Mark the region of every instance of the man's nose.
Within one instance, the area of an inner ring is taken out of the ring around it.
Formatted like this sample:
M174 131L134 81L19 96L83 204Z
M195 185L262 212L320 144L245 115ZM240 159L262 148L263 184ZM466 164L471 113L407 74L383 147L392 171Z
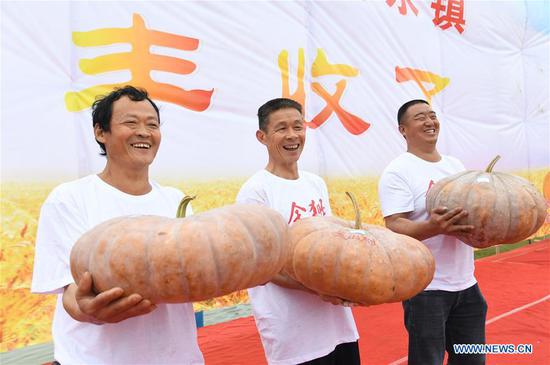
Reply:
M137 129L136 134L143 137L147 137L151 135L151 132L145 124L138 124L138 128Z

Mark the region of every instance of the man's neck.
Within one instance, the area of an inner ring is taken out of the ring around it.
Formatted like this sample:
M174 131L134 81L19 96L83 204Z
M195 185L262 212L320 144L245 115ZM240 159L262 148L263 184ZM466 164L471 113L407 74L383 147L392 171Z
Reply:
M265 169L269 172L279 177L290 180L295 180L299 178L298 167L297 163L293 163L288 165L276 165L270 161Z
M103 181L121 191L131 195L144 195L151 191L152 188L149 182L148 168L138 171L129 171L125 169L113 168L108 162L105 168L101 173L97 174Z
M408 152L426 161L431 162L437 162L441 160L441 156L434 145L433 146L429 145L431 146L419 147L414 147L408 146L407 151Z

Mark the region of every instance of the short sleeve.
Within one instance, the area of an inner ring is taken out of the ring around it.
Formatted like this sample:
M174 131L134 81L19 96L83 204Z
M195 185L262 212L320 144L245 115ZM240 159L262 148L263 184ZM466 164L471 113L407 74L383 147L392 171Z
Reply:
M391 171L383 173L380 179L378 189L379 197L381 205L381 209L384 217L390 216L394 214L410 212L414 211L414 196L410 188L410 187L402 176L395 172Z
M257 187L256 184L252 184L251 181L247 181L241 188L236 198L236 202L239 204L256 204L265 206L268 205L267 196L265 190Z
M63 287L74 282L70 269L70 254L72 246L87 229L83 213L69 204L54 200L47 200L41 209L36 239L34 265L32 284L31 289L32 293L62 293Z
M453 164L457 172L467 171L466 170L466 168L462 162L462 161L454 157L450 156L448 156L449 159L451 164Z

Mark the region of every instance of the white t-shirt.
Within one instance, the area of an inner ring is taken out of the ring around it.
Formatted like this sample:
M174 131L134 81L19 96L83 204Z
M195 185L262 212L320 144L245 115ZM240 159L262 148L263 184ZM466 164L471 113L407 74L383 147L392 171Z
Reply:
M70 270L70 251L73 245L82 234L100 223L117 216L141 214L175 217L178 205L183 195L179 190L161 186L151 181L152 191L140 196L126 194L106 183L95 174L58 186L51 192L41 209L36 244L32 289L34 293L58 293L52 329L55 349L54 358L63 365L71 364L205 364L198 345L196 325L192 304L160 304L152 313L131 318L115 324L98 325L76 321L64 310L62 302L63 287L74 282Z
M312 360L330 354L338 344L356 341L359 337L350 307L349 308L322 301L319 296L299 290L285 288L271 283L248 290L256 323L269 365L295 364ZM319 215L330 215L331 211L326 185L320 177L304 171L299 172L299 180L290 180L278 177L265 170L261 170L251 177L241 188L237 198L237 203L255 203L270 207L282 214L290 225L301 218Z
M388 165L382 174L379 183L379 195L382 211L384 217L399 213L413 212L409 218L413 221L424 221L429 219L429 215L426 209L426 194L431 185L443 178L465 170L464 166L458 159L448 156L442 156L441 160L437 162L426 161L410 153L406 152L395 159ZM425 290L433 290L459 291L470 287L476 283L474 275L474 257L472 248L453 236L447 235L438 235L422 241L430 250L435 260L435 272L433 280Z

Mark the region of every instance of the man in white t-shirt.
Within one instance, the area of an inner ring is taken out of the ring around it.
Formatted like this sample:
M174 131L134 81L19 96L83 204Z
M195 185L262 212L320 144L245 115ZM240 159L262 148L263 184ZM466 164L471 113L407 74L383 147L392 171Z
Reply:
M485 344L485 324L487 305L474 276L474 262L473 249L457 238L472 232L473 226L457 223L469 213L461 208L436 207L430 212L426 212L426 194L431 185L443 178L465 170L463 164L455 158L439 154L436 147L440 124L435 113L425 100L413 100L404 104L398 111L398 123L400 132L406 140L407 152L394 159L384 170L379 183L379 195L386 226L393 231L419 239L429 248L435 258L436 266L433 280L423 292L403 303L405 325L409 334L408 365L442 365L446 350L449 356L449 364L477 365L485 363L485 355L479 354L464 355L455 353L453 344Z
M321 297L294 280L279 274L272 282L248 290L254 316L269 365L303 364L328 365L359 365L358 334L351 310L339 298ZM269 206L283 215L289 224L306 217L331 214L327 187L321 178L313 174L298 170L298 161L305 143L305 128L301 105L293 100L284 98L279 98L267 102L258 109L259 129L256 133L257 139L267 147L269 158L266 168L256 173L242 186L237 197L238 203L253 203Z
M116 90L96 101L92 107L95 138L107 160L104 170L100 173L60 185L51 192L41 209L37 235L32 288L33 293L58 294L52 329L56 364L205 364L198 346L195 319L192 304L154 304L135 293L124 293L121 288L114 288L97 295L93 291L93 278L87 272L78 283L74 283L70 269L70 252L73 245L83 233L106 220L123 215L145 214L174 217L183 194L177 189L161 186L149 179L149 165L153 162L161 141L159 109L143 90L128 86Z

